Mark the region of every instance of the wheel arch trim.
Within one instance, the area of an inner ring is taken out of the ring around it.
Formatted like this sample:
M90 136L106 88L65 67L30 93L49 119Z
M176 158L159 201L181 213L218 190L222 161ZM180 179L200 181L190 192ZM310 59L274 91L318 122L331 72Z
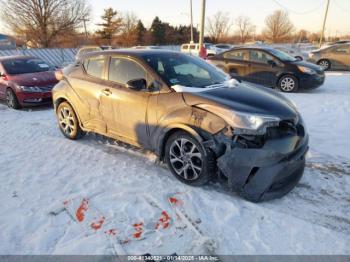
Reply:
M285 76L291 76L296 78L298 82L299 85L300 83L300 79L295 73L289 72L285 72L281 73L280 75L278 75L276 83L277 88L278 86L278 85L281 79Z
M204 140L200 134L193 128L187 125L183 124L173 124L163 128L163 129L162 133L157 142L157 149L160 159L163 159L164 156L166 143L169 137L173 134L178 131L184 131L188 133L194 137L201 144Z
M78 119L79 125L81 128L82 129L84 130L81 119L78 112L73 104L69 100L66 96L62 96L62 95L58 97L54 100L54 103L55 113L57 113L57 111L59 104L64 103L62 102L66 102L73 108L74 112L76 115Z

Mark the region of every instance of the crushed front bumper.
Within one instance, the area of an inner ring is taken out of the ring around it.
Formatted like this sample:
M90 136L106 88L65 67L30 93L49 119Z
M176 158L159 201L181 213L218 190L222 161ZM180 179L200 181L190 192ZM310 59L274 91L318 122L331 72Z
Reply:
M282 138L268 140L262 148L255 149L245 148L234 148L228 151L216 161L222 173L227 177L230 188L236 191L242 196L250 201L257 202L268 200L281 197L291 191L296 185L302 177L305 165L305 156L308 150L308 135L301 137L296 135Z

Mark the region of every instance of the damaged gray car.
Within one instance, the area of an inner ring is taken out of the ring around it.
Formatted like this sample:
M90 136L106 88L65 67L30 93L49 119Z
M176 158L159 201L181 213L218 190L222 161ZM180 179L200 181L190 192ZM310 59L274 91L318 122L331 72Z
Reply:
M228 183L229 187L248 200L256 202L281 197L293 189L300 179L304 170L306 153L308 149L308 137L303 120L293 103L273 90L257 88L237 82L215 67L198 58L175 52L160 50L116 50L90 53L82 57L57 77L61 80L53 89L53 97L59 128L66 137L73 140L83 137L86 132L93 132L153 151L167 164L174 176L182 182L194 186L203 185L218 176Z

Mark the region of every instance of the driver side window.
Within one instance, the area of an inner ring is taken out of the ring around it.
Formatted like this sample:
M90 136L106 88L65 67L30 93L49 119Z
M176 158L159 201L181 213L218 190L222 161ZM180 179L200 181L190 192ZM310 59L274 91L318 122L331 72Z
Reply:
M133 80L139 79L143 79L147 80L147 75L145 71L140 65L133 61L129 59L121 58L114 58L112 57L110 61L109 71L108 78L111 81L121 84L126 85L128 81Z
M269 59L270 60L275 61L275 59L270 55L264 52L256 50L252 50L250 51L249 52L250 56L249 60L253 62L268 64Z

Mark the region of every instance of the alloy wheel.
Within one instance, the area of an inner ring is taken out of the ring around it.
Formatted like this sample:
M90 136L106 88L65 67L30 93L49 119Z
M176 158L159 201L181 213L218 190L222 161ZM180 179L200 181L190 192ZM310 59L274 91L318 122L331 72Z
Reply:
M330 66L328 61L327 60L323 60L319 62L319 66L320 66L325 70L329 69L329 65Z
M287 77L283 78L280 84L281 89L286 92L290 92L294 89L296 84L294 79L290 77Z
M76 127L75 119L73 115L73 113L70 108L66 107L62 107L58 113L58 117L60 126L65 134L69 136L72 136L75 131Z
M9 91L7 91L6 94L6 98L7 104L9 108L14 108L15 104L15 98L13 92Z
M190 181L198 179L201 174L203 166L202 155L197 147L194 143L187 139L183 138L178 139L174 140L170 147L169 158L170 156L170 163L176 174L186 180Z

